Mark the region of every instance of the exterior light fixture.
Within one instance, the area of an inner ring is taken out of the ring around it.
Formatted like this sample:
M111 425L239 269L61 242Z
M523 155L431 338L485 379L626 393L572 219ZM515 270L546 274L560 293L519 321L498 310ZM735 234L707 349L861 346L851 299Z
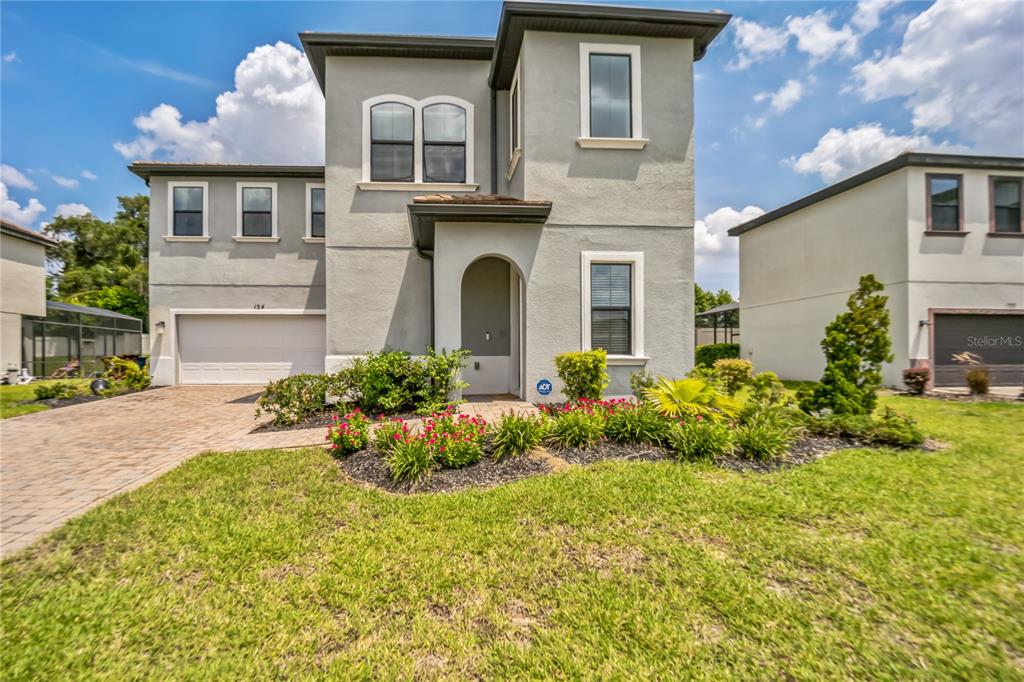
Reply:
M165 329L166 325L164 321L159 321L155 323L155 328L158 333L162 333Z

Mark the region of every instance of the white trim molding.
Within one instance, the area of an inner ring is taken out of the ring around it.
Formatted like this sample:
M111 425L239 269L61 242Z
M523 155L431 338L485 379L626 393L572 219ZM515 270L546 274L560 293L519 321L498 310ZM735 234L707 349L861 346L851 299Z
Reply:
M509 161L506 177L509 181L514 174L522 153L522 93L520 87L520 61L517 61L512 81L509 90Z
M235 237L236 241L277 241L278 235L278 216L279 212L277 182L270 182L237 181L236 186L236 230ZM247 236L243 234L243 188L271 188L271 222L272 232L270 237L261 237Z
M650 140L646 138L599 138L579 137L576 142L580 148L596 149L642 150Z
M642 116L641 57L641 49L639 45L595 43L580 43L580 136L577 141L580 147L622 149L642 149L648 140L643 137ZM630 59L631 134L629 138L592 138L590 128L590 54L605 54L628 55ZM607 146L596 144L583 144L582 141L603 141L608 139L629 140L635 143L644 142L639 146Z
M207 181L167 181L167 224L165 232L165 241L209 241L209 185ZM174 235L174 202L173 191L176 187L201 188L203 192L202 222L203 230L202 236L194 235Z
M305 183L305 234L304 241L323 242L326 237L314 237L312 234L312 189L323 189L325 192L325 205L326 203L326 183ZM326 224L325 226L325 235L326 233Z
M631 264L631 339L632 347L630 355L608 355L608 365L625 364L644 364L647 360L644 351L644 252L612 252L582 251L581 256L581 351L591 350L591 265L595 263L620 264Z
M447 95L438 95L419 100L396 94L383 94L362 101L362 181L356 184L360 190L413 191L427 189L437 191L474 191L478 186L475 182L474 104L459 97ZM466 179L465 183L434 183L424 182L423 161L423 109L429 105L447 103L463 108L466 113ZM413 153L414 178L413 182L385 182L372 180L371 163L371 107L386 102L393 102L410 106L413 110L414 122Z

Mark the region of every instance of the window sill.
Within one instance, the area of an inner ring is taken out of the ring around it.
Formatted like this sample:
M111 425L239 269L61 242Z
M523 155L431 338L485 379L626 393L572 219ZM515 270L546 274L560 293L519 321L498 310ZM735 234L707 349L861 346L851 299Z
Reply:
M270 237L244 236L234 235L233 240L237 242L266 243L274 243L279 241L279 237L272 236Z
M325 243L325 237L304 237L303 240L306 243Z
M1016 239L1024 238L1024 232L988 232L987 235L994 238L1018 238Z
M956 231L934 230L927 230L923 232L925 236L932 236L955 237L965 237L968 233L964 231Z
M206 242L210 241L210 236L194 236L172 235L163 235L163 240L170 242Z
M645 365L649 361L649 357L641 356L609 355L607 358L607 364L611 366L614 365Z
M636 150L642 150L650 140L647 138L603 138L581 137L576 139L580 148L601 149Z
M511 181L511 179L514 175L522 155L522 151L521 148L516 148L512 153L505 176L507 181Z
M443 192L471 192L476 190L479 185L471 183L438 183L394 182L364 181L356 184L359 189L365 191L420 191Z

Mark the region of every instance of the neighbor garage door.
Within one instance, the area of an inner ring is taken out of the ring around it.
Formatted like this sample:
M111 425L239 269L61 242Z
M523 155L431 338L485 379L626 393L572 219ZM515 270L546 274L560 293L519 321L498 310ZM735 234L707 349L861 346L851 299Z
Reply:
M179 381L184 384L263 384L271 380L302 373L321 373L324 369L325 345L325 318L320 315L223 315L179 316L178 321Z
M993 385L1016 386L1024 384L1024 313L1018 314L936 314L934 318L934 346L933 363L935 367L934 382L936 386L964 386L964 368L954 362L951 356L966 351L979 355L990 369Z

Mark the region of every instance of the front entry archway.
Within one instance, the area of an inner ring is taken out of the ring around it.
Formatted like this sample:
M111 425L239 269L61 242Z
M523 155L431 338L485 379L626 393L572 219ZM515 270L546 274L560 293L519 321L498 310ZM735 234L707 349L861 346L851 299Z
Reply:
M461 286L461 347L473 352L462 378L470 385L462 392L467 395L496 394L520 394L520 334L521 322L520 305L521 287L519 275L507 260L494 256L486 256L473 261L464 271Z

